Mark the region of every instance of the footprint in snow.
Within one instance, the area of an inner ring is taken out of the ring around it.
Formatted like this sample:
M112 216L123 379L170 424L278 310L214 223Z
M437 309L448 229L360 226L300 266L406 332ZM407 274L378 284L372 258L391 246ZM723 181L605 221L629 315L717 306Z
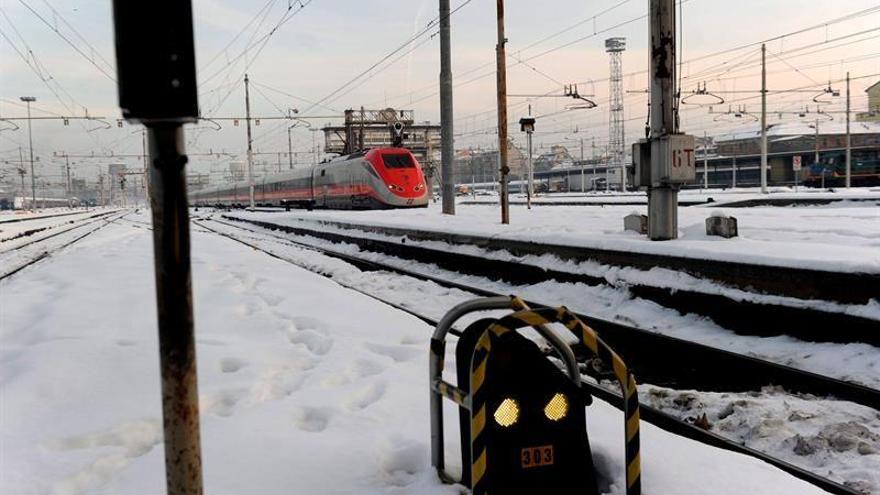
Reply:
M387 386L386 382L383 380L378 380L354 394L347 402L348 408L353 411L361 410L366 408L380 400L385 394Z
M200 402L200 408L209 413L222 417L229 417L233 415L236 405L247 395L247 390L243 389L227 389L214 393L205 395Z
M405 362L411 360L422 352L422 350L411 347L407 347L392 345L388 345L372 343L365 343L364 346L369 350L377 354L391 358L394 362Z
M73 474L53 484L53 493L60 493L78 495L94 492L114 478L125 469L136 459L147 454L162 441L162 426L158 418L125 423L105 431L82 435L67 437L47 445L51 449L62 451L85 450L94 449L102 454L89 464ZM109 450L115 448L115 453Z
M383 442L379 455L379 466L388 484L399 487L403 487L409 485L417 480L421 472L425 469L428 462L427 452L430 450L426 444L393 434Z
M242 368L248 365L247 361L234 357L225 357L220 360L219 363L220 370L224 373L234 373L238 371Z
M333 410L329 408L317 407L302 407L294 411L293 418L294 425L300 430L310 432L320 432L326 429L331 418L334 414Z

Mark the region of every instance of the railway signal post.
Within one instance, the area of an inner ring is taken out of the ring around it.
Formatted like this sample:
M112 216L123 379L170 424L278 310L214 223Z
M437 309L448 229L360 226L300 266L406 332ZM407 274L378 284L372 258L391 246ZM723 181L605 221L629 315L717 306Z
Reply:
M172 495L201 495L202 489L198 396L191 285L190 240L186 187L183 124L195 122L198 116L191 0L160 0L148 3L114 0L113 5L120 108L125 120L146 125L150 156L150 182L157 299L167 494Z

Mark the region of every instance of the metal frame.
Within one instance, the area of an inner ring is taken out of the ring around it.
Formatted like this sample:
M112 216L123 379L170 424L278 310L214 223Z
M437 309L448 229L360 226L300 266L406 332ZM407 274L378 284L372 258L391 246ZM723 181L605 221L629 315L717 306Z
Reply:
M483 311L511 309L516 311L531 309L517 296L498 296L470 300L453 307L438 323L431 340L431 350L429 362L432 463L442 481L449 483L460 482L445 471L444 440L442 398L446 397L464 408L471 409L471 396L457 387L443 380L442 375L445 364L445 351L446 337L452 328L454 323L467 314ZM545 325L538 325L534 327L560 354L565 364L568 376L576 386L580 387L580 373L573 351L563 340Z

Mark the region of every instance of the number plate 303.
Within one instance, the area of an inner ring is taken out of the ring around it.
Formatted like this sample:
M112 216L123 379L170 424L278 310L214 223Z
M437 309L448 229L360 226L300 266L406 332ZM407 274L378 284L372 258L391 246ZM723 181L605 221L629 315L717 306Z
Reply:
M523 469L551 465L554 463L554 453L552 445L547 445L543 446L522 448L521 453L521 465Z

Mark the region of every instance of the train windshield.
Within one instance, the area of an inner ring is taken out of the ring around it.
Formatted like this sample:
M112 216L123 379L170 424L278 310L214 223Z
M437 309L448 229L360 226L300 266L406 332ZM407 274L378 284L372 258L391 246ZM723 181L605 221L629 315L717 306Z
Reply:
M381 156L386 167L391 169L408 168L413 168L415 165L411 155L407 154L384 154Z

